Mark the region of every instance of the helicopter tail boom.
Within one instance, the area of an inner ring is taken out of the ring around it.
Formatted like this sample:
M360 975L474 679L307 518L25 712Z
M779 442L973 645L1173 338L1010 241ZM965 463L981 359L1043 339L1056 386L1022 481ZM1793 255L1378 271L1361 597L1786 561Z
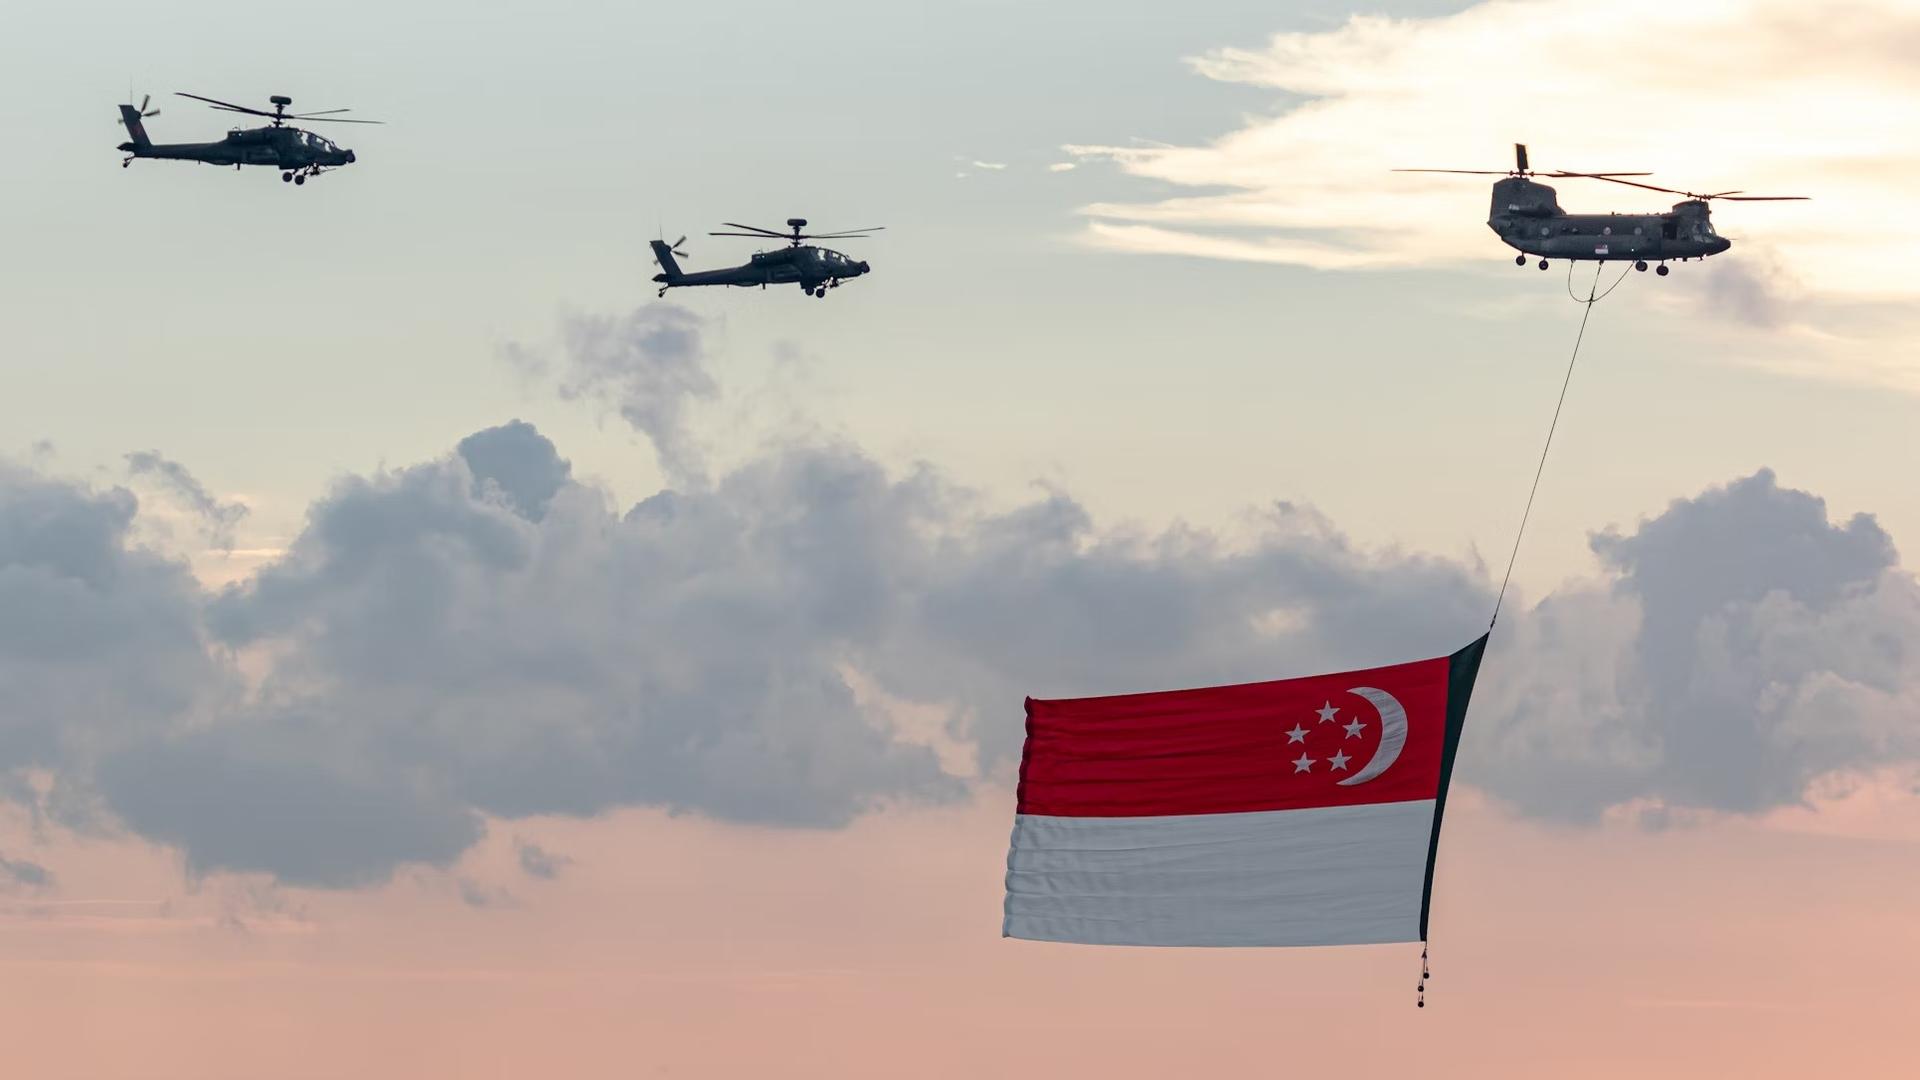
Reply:
M122 120L130 136L129 149L143 150L151 147L152 143L144 129L142 113L132 105L123 104L119 106L122 116Z
M654 280L672 282L683 275L670 246L662 240L650 241L656 260L664 273Z

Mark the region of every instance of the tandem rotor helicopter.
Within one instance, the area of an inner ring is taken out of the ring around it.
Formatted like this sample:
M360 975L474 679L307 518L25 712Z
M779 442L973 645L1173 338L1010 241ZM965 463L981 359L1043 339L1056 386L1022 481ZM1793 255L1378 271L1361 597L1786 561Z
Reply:
M818 234L803 233L807 218L787 218L790 234L739 223L722 222L738 232L712 232L707 235L785 240L788 247L753 253L746 264L720 269L688 272L681 270L676 257L687 257L680 248L686 239L685 235L670 245L659 239L649 242L662 272L652 279L661 285L657 295L663 297L670 288L701 286L758 286L764 289L769 284L797 283L805 293L824 299L827 290L871 271L870 264L830 249L801 243L806 240L863 238L885 227L873 227Z
M1524 266L1530 256L1539 256L1539 269L1547 270L1550 258L1599 262L1632 260L1635 270L1645 271L1651 259L1662 277L1670 273L1666 262L1704 258L1727 251L1732 243L1714 232L1710 219L1709 201L1805 201L1805 196L1752 196L1733 191L1702 195L1623 178L1649 176L1646 172L1530 171L1526 145L1516 143L1514 170L1398 169L1392 171L1506 176L1493 184L1488 224L1502 241L1521 252L1514 263ZM1686 197L1665 214L1570 214L1559 207L1553 187L1534 182L1531 177L1596 179Z
M286 124L290 120L342 123L378 124L382 121L339 118L333 115L351 110L334 109L298 114L285 112L293 99L284 95L272 95L269 100L275 111L269 112L178 91L176 95L208 103L215 109L268 118L270 124L255 128L232 128L222 140L216 142L159 144L150 141L142 121L160 112L147 107L152 97L146 94L138 107L128 104L120 105L121 121L132 138L117 148L129 155L122 161L123 169L136 159L150 158L194 161L223 166L260 165L282 169L282 180L302 186L309 178L356 161L354 150L342 148L326 138Z

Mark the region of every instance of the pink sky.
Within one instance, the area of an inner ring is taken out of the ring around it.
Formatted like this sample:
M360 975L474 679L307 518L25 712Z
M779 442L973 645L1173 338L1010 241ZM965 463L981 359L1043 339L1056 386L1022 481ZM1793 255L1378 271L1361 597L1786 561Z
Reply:
M356 893L256 889L227 877L185 890L167 853L130 844L66 842L37 849L61 876L60 902L0 901L0 1013L8 1017L10 1075L91 1077L954 1076L1394 1075L1500 1077L1902 1075L1907 1067L1920 938L1911 900L1920 890L1920 804L1890 779L1841 801L1760 821L1721 820L1653 833L1619 822L1588 830L1521 823L1466 791L1449 813L1435 907L1435 980L1426 1010L1413 1008L1418 946L1296 950L1162 950L1077 947L1000 939L998 910L1011 798L994 788L964 807L882 813L839 833L733 827L649 812L503 825L456 872L495 896L490 907L462 903L452 875L415 872L382 889ZM512 866L512 837L530 837L573 860L553 882L522 877Z

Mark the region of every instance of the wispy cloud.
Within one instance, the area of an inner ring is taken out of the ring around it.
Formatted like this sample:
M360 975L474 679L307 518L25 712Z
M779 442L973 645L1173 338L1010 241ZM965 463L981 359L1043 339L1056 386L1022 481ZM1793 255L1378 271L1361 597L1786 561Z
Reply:
M195 516L209 542L221 549L231 551L234 541L234 531L250 509L240 501L221 502L185 466L154 451L141 451L125 454L129 475L151 478Z

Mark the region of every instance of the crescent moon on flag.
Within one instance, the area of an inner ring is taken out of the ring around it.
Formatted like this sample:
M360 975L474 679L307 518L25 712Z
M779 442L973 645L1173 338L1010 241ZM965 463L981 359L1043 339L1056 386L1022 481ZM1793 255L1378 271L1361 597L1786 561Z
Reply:
M1369 781L1382 773L1396 761L1405 744L1408 731L1407 715L1402 705L1390 693L1371 687L1354 687L1349 692L1362 697L1375 707L1380 717L1382 728L1380 743L1372 759L1358 772L1336 783L1343 786L1357 785Z

